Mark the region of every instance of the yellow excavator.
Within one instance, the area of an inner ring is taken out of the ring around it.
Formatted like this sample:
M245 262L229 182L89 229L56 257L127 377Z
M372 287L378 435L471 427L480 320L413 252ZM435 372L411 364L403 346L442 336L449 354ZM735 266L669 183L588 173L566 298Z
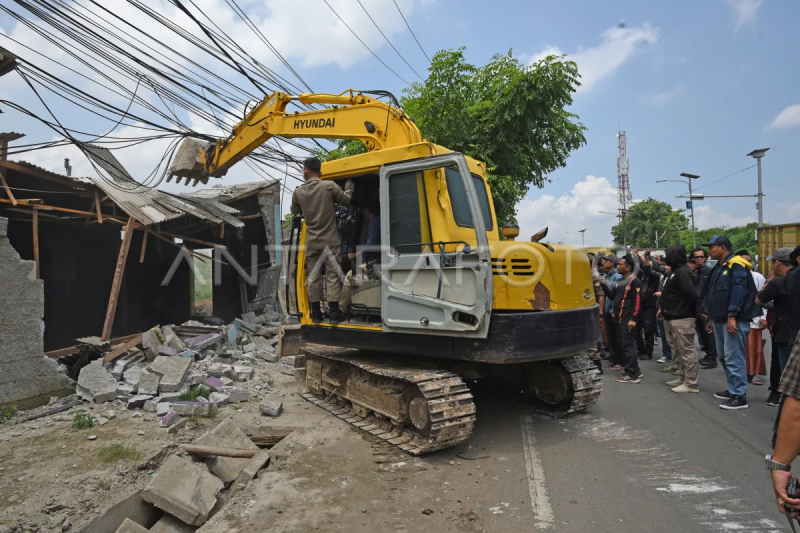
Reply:
M346 278L352 292L348 321L311 323L303 248L306 226L296 217L291 249L296 250L291 269L303 339L314 345L339 348L308 348L303 388L304 397L350 423L416 456L468 440L476 420L476 409L466 381L487 377L506 385L509 391L527 396L530 407L556 417L587 409L598 401L601 390L599 372L585 352L599 340L599 322L588 257L578 248L543 242L546 229L533 236L530 242L519 241L517 226L498 228L485 164L422 139L419 129L392 97L393 106L378 99L389 94L349 91L339 94L272 94L254 107L226 138L207 144L188 138L179 149L170 170L171 175L205 182L210 177L222 177L231 166L274 136L361 140L368 152L322 163L322 180L354 180L353 207L372 205L379 212L381 244L371 267ZM291 101L326 106L320 109L286 112Z

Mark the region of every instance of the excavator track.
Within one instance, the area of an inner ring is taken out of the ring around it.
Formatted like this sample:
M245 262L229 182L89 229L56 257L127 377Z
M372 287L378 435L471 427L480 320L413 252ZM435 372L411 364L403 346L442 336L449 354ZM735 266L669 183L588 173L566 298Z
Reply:
M602 384L599 371L591 359L585 353L557 360L569 374L574 392L570 400L554 405L550 405L540 402L526 408L535 412L558 418L564 417L577 412L582 412L596 404L602 391Z
M309 357L307 361L306 390L302 396L310 402L328 411L346 422L379 438L413 455L420 455L456 445L471 438L476 418L476 409L469 388L457 374L444 370L406 365L383 356L373 357L353 351L335 352L305 350ZM326 360L345 364L395 385L404 387L414 396L409 410L416 414L409 414L405 420L400 416L392 416L379 408L343 395L337 389L327 390L313 374L314 358L318 365ZM426 418L425 423L421 423L421 418Z

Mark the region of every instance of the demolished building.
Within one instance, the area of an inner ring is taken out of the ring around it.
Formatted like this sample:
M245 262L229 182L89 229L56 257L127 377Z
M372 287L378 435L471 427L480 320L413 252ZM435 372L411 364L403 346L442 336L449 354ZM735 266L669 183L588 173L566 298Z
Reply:
M274 180L215 187L181 195L145 187L136 182L107 149L91 147L86 153L103 172L103 178L79 179L51 172L26 162L7 161L4 156L8 141L20 138L20 134L0 134L0 217L6 218L6 246L0 246L0 264L30 261L30 278L43 292L43 298L18 298L27 289L14 276L0 275L0 307L16 306L19 317L35 316L43 322L34 329L26 318L24 335L40 340L25 344L26 355L16 354L4 346L0 354L5 370L40 355L43 348L52 359L78 352L74 345L76 338L95 336L118 342L160 324L180 324L192 318L194 307L194 275L190 259L209 261L213 264L213 314L228 323L244 312L272 312L276 307L276 288L280 259L280 197L280 182ZM0 381L0 404L25 401L55 392L45 379L35 379L42 387L17 387L14 382ZM0 321L0 341L12 342L20 323ZM214 248L212 257L196 252Z

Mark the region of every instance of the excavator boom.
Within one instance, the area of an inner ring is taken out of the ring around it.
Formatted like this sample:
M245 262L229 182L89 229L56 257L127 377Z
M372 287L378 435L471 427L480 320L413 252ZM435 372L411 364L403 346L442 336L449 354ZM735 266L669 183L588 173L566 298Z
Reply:
M273 137L299 138L354 139L361 140L369 151L373 151L422 142L420 130L402 111L374 98L350 90L338 95L310 93L293 96L278 91L261 101L233 129L231 135L214 143L208 143L188 138L179 147L169 171L169 178L175 176L205 183L209 177L223 177L230 167ZM285 110L292 100L305 104L320 104L328 106L322 109L289 113Z

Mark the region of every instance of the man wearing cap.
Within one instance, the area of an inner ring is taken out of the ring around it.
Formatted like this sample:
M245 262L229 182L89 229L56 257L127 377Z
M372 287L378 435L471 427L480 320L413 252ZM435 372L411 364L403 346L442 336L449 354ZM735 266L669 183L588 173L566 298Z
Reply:
M346 316L339 310L339 303L342 287L340 261L340 250L341 242L337 228L335 213L335 203L350 206L354 185L352 180L347 181L343 191L334 181L321 181L321 160L312 157L304 161L304 173L305 183L296 188L292 197L291 213L304 216L306 227L305 251L308 282L308 296L311 307L310 318L314 324L322 321L321 301L322 297L322 285L321 272L324 264L327 289L327 299L329 310L329 321L334 324L341 322Z
M702 294L703 305L714 332L720 360L725 371L728 384L728 390L713 394L716 398L725 400L719 407L728 410L743 409L749 407L746 396L747 386L747 376L745 347L750 330L750 321L762 313L761 308L755 303L756 287L750 272L752 267L750 263L732 253L732 243L728 237L721 235L714 235L704 246L708 247L710 256L718 262L709 275Z
M771 392L766 405L777 406L780 400L780 395L777 390L778 381L788 361L790 350L790 344L789 339L793 323L793 319L791 311L791 302L787 284L787 275L791 273L794 268L790 259L792 248L781 248L776 250L766 259L772 263L772 270L766 284L758 294L756 304L764 306L773 301L773 313L770 328L773 335L772 340L772 357L770 375L770 388Z

